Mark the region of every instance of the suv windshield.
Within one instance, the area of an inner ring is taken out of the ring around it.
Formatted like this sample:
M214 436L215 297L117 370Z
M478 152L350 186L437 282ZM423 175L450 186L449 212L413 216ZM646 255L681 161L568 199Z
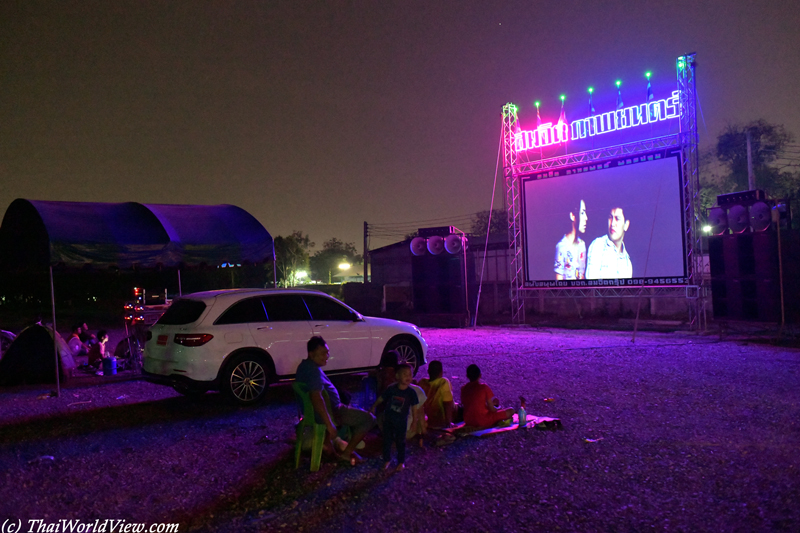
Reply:
M206 308L205 302L194 300L183 300L179 299L172 303L165 313L158 319L157 324L168 325L183 325L192 323L198 320Z

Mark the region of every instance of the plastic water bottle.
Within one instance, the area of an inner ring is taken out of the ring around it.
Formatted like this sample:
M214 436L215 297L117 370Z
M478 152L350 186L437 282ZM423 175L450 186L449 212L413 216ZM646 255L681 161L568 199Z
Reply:
M524 397L520 397L520 408L518 414L518 418L519 424L518 428L522 428L526 427L527 421L527 415L525 407L525 401Z

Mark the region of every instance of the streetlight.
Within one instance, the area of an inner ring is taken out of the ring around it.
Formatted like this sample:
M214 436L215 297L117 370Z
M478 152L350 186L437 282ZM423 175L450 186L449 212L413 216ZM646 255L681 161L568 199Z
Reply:
M340 271L349 270L347 269L351 268L351 264L350 264L345 261L344 261L340 263L339 262L338 267ZM332 284L332 272L333 271L329 270L329 280L328 284Z

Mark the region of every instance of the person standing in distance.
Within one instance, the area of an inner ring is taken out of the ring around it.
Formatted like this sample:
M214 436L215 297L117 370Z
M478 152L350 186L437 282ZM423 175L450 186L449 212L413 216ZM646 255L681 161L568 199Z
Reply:
M586 275L586 279L624 279L632 277L632 266L630 258L623 241L625 234L629 228L630 221L625 218L622 207L613 207L610 211L607 234L594 240L589 247L588 253Z
M585 202L581 199L571 207L569 214L571 222L571 230L558 242L556 246L554 270L556 275L556 280L569 280L584 279L586 271L586 242L579 236L585 233L588 219Z

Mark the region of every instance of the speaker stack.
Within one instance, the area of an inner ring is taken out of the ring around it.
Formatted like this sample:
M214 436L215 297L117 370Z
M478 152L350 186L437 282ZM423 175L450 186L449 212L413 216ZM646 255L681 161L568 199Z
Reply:
M709 209L708 220L711 234L708 238L713 311L715 318L742 320L779 321L781 316L780 299L780 282L778 256L778 225L782 233L782 243L789 244L790 214L788 201L766 199L763 191L755 190L717 196L717 206ZM786 260L788 250L783 250L784 260L784 281L788 272Z
M466 237L456 233L456 228L449 226L432 228L421 228L418 232L418 236L411 240L410 247L412 256L412 289L415 311L422 313L462 313L465 309L464 270L463 255L468 243ZM475 272L468 272L469 276Z

